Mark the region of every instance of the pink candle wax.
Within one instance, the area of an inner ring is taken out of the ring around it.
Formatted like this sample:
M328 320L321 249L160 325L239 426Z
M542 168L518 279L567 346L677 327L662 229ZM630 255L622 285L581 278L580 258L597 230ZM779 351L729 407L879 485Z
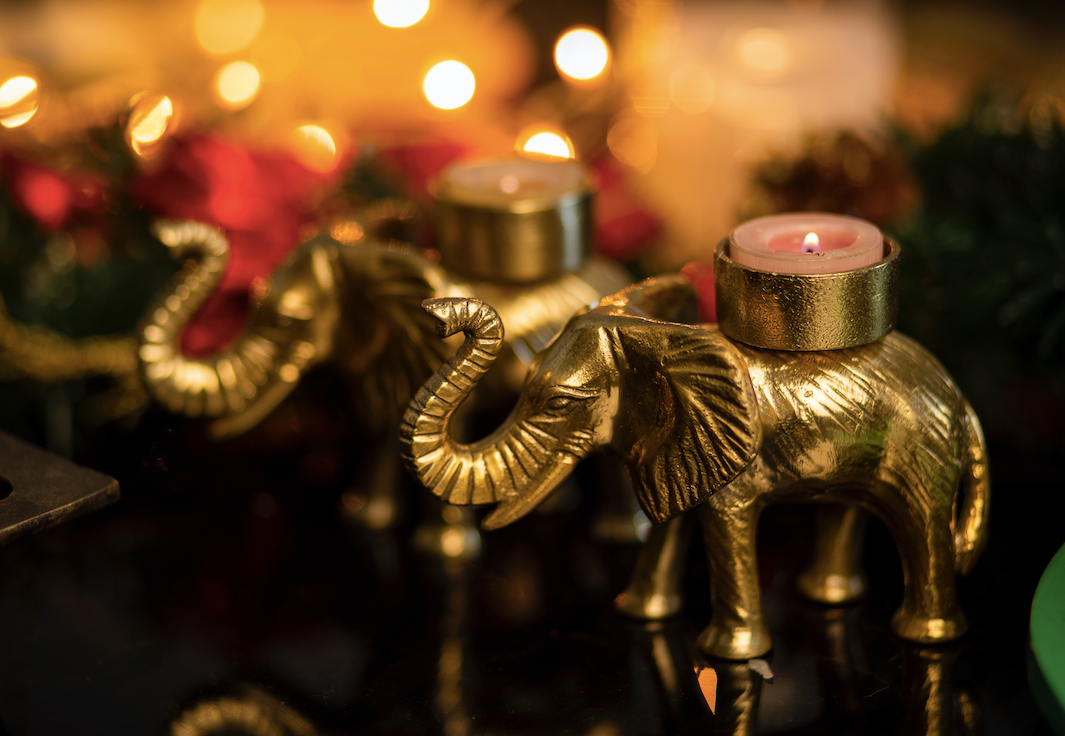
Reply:
M759 218L742 224L731 233L729 245L729 256L734 262L759 270L789 274L812 274L835 273L857 269L875 264L883 259L883 235L873 224L859 219L823 213L792 213Z

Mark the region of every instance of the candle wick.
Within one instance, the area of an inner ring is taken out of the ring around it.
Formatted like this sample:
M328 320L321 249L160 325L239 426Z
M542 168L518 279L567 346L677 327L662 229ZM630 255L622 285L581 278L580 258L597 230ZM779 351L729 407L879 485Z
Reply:
M816 233L810 232L805 237L801 249L801 253L821 255L820 249L819 238Z

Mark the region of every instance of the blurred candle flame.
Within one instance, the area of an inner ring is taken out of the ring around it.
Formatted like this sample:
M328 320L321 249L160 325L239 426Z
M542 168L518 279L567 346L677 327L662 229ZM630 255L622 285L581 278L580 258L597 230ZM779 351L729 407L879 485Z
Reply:
M535 154L533 158L566 159L571 159L575 157L575 152L571 141L566 137L554 132L541 130L528 136L519 147L519 152L526 154ZM521 136L518 141L525 137Z
M801 249L801 253L818 253L820 250L819 238L816 233L810 232L805 237Z
M429 0L374 0L373 6L374 14L383 25L394 28L405 28L413 25L422 19L426 14L429 8Z
M434 107L447 110L456 109L468 103L473 96L476 84L472 71L465 65L458 61L451 60L438 63L429 71L424 80L423 89L425 96Z
M305 124L296 128L293 140L293 150L298 160L311 170L323 173L330 171L338 164L338 148L334 137L323 126L312 124Z
M243 108L250 104L258 94L261 82L261 75L258 69L254 64L244 61L235 61L223 66L216 75L214 89L217 101L223 107L234 110Z
M134 153L146 159L157 149L156 144L162 140L169 128L174 112L173 102L165 95L139 95L135 104L127 126L127 139Z
M223 54L235 52L245 47L253 41L261 29L264 17L264 10L260 0L200 0L195 13L195 33L197 41L204 50L212 54Z
M0 124L7 128L14 128L24 124L34 116L38 108L38 83L34 78L27 76L17 76L9 79L0 86Z
M560 72L567 78L583 81L593 80L600 76L606 68L610 57L609 47L604 37L596 30L589 28L576 28L567 31L560 38L555 47L555 63Z

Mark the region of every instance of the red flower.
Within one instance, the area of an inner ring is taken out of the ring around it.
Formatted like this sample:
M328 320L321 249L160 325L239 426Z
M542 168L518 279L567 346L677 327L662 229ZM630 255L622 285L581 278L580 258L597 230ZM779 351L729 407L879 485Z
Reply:
M182 351L191 356L206 355L235 340L245 322L253 280L272 274L298 243L301 229L313 221L315 200L338 178L341 166L326 174L310 171L286 153L246 150L211 135L176 142L163 169L140 177L132 184L132 196L161 217L199 220L218 226L226 232L231 246L229 266L218 288L189 323L182 337Z
M700 316L704 322L716 323L716 299L714 270L712 264L690 262L681 269L681 273L691 281L698 295Z
M16 204L35 219L46 232L53 232L67 224L76 211L95 211L102 200L103 182L95 175L87 173L65 175L41 165L17 159L7 154L3 159L3 164L9 176L12 196Z
M622 262L633 260L657 237L661 229L661 220L637 201L625 186L623 176L611 158L604 156L594 162L593 167L597 174L599 187L595 208L597 251L605 256Z

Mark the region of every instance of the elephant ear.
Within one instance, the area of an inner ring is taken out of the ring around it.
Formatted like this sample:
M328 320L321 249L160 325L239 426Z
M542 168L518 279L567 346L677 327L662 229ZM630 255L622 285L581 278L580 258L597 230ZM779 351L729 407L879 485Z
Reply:
M732 480L752 462L762 442L756 398L745 360L737 349L713 326L683 324L652 319L636 314L635 299L615 306L615 315L628 315L632 323L619 327L619 338L628 362L627 376L633 384L623 388L622 397L628 395L640 417L655 416L623 442L628 464L641 506L653 522L662 522L696 506ZM659 304L676 304L668 298ZM669 289L682 288L677 281Z
M691 282L685 277L678 274L650 278L632 285L600 300L599 306L608 308L610 313L650 318L656 320L686 324L699 324L699 307L697 294Z
M442 269L405 244L394 241L388 243L339 246L340 271L346 283L342 286L342 328L346 345L337 345L346 369L354 382L354 398L361 419L371 428L379 429L397 421L417 390L450 354L445 343L436 333L436 320L421 307L424 300L444 296L449 285Z

